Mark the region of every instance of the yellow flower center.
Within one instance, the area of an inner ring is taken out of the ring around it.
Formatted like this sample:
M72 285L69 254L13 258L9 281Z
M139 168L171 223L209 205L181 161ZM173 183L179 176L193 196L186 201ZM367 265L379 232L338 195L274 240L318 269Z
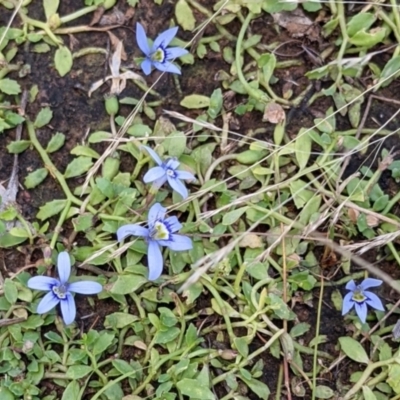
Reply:
M151 237L155 240L168 240L169 236L169 232L166 226L161 222L157 221L155 224L151 233Z
M361 303L365 301L366 299L366 298L362 292L361 290L357 290L353 292L352 300L354 300L356 302Z
M151 58L153 61L163 63L165 59L165 52L162 48L158 48L151 56Z

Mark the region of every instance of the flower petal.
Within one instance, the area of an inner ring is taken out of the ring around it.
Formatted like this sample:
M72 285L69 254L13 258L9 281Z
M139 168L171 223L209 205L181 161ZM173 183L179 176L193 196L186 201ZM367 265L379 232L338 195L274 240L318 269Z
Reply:
M167 175L164 176L156 180L152 183L152 187L158 190L160 187L164 185L167 180Z
M187 180L194 180L196 179L194 175L191 173L187 171L186 171L179 170L175 171L178 178L178 179Z
M75 301L73 297L70 293L67 293L65 299L61 300L61 311L63 318L65 324L68 325L72 323L75 319L76 315L76 310Z
M355 305L355 310L358 316L362 323L365 323L367 315L367 306L365 302L360 304L356 302Z
M166 171L162 167L158 166L156 167L154 167L147 171L148 172L144 175L143 180L145 183L149 183L157 180L161 178L165 175L166 175Z
M364 291L363 293L367 298L366 303L371 307L377 310L384 311L385 311L384 307L381 300L380 299L377 295L369 291Z
M150 240L148 244L148 261L149 275L148 279L151 281L158 279L162 272L163 268L163 259L160 247L157 241Z
M176 35L178 30L178 27L174 27L165 31L158 35L154 42L152 49L152 52L156 51L160 46L161 44L165 49L168 45Z
M178 179L177 178L173 178L169 176L167 176L168 182L171 187L178 193L182 196L183 199L186 199L188 196L188 191L184 184Z
M350 292L346 294L343 300L342 309L342 315L344 315L348 313L351 310L355 303L352 299L353 294L354 293Z
M182 225L178 220L176 216L171 216L173 217L169 217L164 220L164 224L167 225L167 228L170 233L176 232L182 228Z
M68 280L70 276L71 270L71 262L69 254L65 251L59 253L57 261L57 267L60 280L61 284L66 283Z
M151 148L147 146L143 145L140 147L148 152L148 153L155 162L160 166L162 165L162 161L158 154Z
M176 168L180 165L179 161L175 158L169 158L166 163L166 167L171 169L176 170Z
M165 63L155 62L153 62L154 67L163 72L168 72L177 74L181 74L181 72L179 68L175 65L167 61L163 62Z
M148 229L141 226L137 224L128 224L120 227L117 231L117 239L119 242L121 241L128 236L141 236L145 237L148 236Z
M379 286L384 282L378 279L368 278L367 278L362 281L360 285L360 286L362 290L365 290L371 287L375 287Z
M68 289L69 291L81 294L96 294L101 292L103 288L102 289L102 285L97 282L91 281L80 281L76 282L70 283Z
M146 58L141 62L140 66L142 70L145 74L145 75L149 75L151 72L152 68L152 64L151 60L150 60Z
M60 300L56 297L52 291L51 291L44 296L38 305L36 311L38 314L42 314L46 313L52 309L58 304Z
M34 277L29 279L27 283L27 286L31 289L48 291L52 290L52 287L60 285L60 283L57 279L45 276L36 276Z
M346 285L346 289L351 291L355 291L357 287L357 286L354 281L355 280L353 280L349 281Z
M138 21L136 24L136 40L138 45L141 50L146 56L150 56L150 49L148 43L147 36L143 27Z
M169 240L158 241L159 244L163 246L167 247L174 251L184 251L192 249L193 246L192 241L190 238L182 235L172 234Z
M166 212L166 208L162 207L160 203L156 203L150 208L148 216L148 223L151 228L154 225L157 220L163 221L165 217Z
M167 60L172 60L174 59L182 56L188 54L188 50L178 47L173 47L166 49L167 53Z

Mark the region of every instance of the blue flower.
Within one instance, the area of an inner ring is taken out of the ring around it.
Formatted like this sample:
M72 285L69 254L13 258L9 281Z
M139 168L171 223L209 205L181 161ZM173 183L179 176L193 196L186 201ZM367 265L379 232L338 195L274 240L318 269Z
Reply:
M167 30L158 35L153 44L152 47L149 47L148 40L143 26L138 22L136 25L136 39L139 47L146 57L141 63L141 67L144 73L148 76L151 72L152 66L161 71L179 74L181 73L178 67L171 63L170 61L175 59L188 53L188 51L179 47L175 47L167 48L168 45L176 35L179 27L175 27Z
M99 283L91 281L82 281L70 283L68 281L71 271L71 265L70 258L67 252L60 252L58 256L57 265L60 280L45 276L38 276L28 279L27 286L32 289L48 291L38 305L37 310L37 314L45 314L60 303L63 319L66 325L70 324L75 320L76 312L76 308L74 298L71 293L74 292L82 294L96 294L102 291L102 287Z
M362 323L365 323L367 315L367 305L377 310L384 311L384 308L381 301L378 296L371 292L366 290L371 287L376 287L381 285L382 281L377 279L367 278L357 286L353 280L349 281L346 286L346 289L350 291L350 292L346 294L343 300L342 315L347 314L355 305L355 310Z
M153 182L153 187L158 190L164 183L168 181L169 185L185 199L188 197L188 191L184 184L180 180L193 180L195 179L194 175L186 171L177 170L177 167L181 164L174 158L170 158L163 162L157 154L157 153L147 146L142 146L149 154L158 165L158 166L150 169L143 178L144 183L148 183Z
M163 258L160 246L164 246L169 248L173 251L184 251L192 249L192 240L185 236L174 234L174 232L178 231L182 226L179 222L176 216L165 218L166 209L156 202L149 210L148 221L148 229L137 224L130 224L120 227L117 231L117 237L119 242L128 236L137 236L144 237L148 244L148 261L149 275L148 279L152 281L158 279L162 272L163 268Z

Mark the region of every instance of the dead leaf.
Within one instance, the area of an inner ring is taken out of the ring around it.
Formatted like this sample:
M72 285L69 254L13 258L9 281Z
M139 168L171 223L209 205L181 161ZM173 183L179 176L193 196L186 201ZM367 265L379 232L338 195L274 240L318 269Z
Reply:
M292 37L296 38L300 38L306 35L308 36L311 32L308 32L313 24L313 21L305 15L303 11L299 8L297 8L293 11L284 11L277 13L272 14L274 21L280 26L286 29Z
M99 23L100 26L117 25L123 25L125 22L125 14L115 7L114 7L110 13L106 14L103 15L100 20Z
M254 248L258 248L262 247L262 242L261 238L257 235L253 233L248 233L250 234L245 235L238 245L241 247Z
M264 114L263 117L263 121L266 121L271 123L276 124L283 122L285 119L285 112L283 108L279 104L275 103L269 103L265 108Z

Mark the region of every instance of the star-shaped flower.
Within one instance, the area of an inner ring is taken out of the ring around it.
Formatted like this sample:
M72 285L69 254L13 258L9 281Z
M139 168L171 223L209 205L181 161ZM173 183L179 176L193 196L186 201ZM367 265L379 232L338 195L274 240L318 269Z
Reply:
M350 291L350 292L346 294L343 300L342 315L347 314L354 306L356 312L362 323L365 323L367 315L367 305L377 310L384 311L384 308L381 301L378 296L371 292L366 290L371 287L376 287L381 285L383 281L376 279L371 278L367 278L357 286L353 280L349 281L346 286L346 289Z
M195 180L194 175L187 171L177 170L177 169L180 164L175 158L170 158L163 162L156 152L147 146L142 146L149 154L158 165L158 166L150 169L143 178L144 183L153 183L153 188L157 190L166 182L168 181L169 185L185 199L188 197L188 191L184 184L180 180Z
M181 74L180 69L170 61L175 59L188 53L188 51L179 47L174 47L166 48L176 35L178 30L178 27L171 28L158 35L151 47L149 45L147 36L143 27L140 23L136 23L136 38L138 46L145 55L145 59L141 63L141 68L146 75L150 74L153 66L160 71Z
M37 314L45 314L60 303L63 319L66 325L70 324L75 320L76 312L76 307L74 298L71 293L90 294L96 294L102 292L102 287L99 283L91 281L82 281L70 283L68 281L70 277L71 269L71 265L70 258L67 252L60 252L58 256L57 265L60 280L45 276L38 276L28 279L27 286L32 289L49 291L42 299L38 305L37 310Z
M137 236L144 237L148 244L148 261L149 275L148 279L152 281L158 279L162 272L163 268L163 258L160 246L168 247L173 251L184 251L192 249L192 240L185 236L175 234L182 226L179 222L176 216L165 218L166 213L166 209L156 202L149 210L148 221L148 229L138 224L130 224L120 227L117 231L117 237L119 242L128 236Z

